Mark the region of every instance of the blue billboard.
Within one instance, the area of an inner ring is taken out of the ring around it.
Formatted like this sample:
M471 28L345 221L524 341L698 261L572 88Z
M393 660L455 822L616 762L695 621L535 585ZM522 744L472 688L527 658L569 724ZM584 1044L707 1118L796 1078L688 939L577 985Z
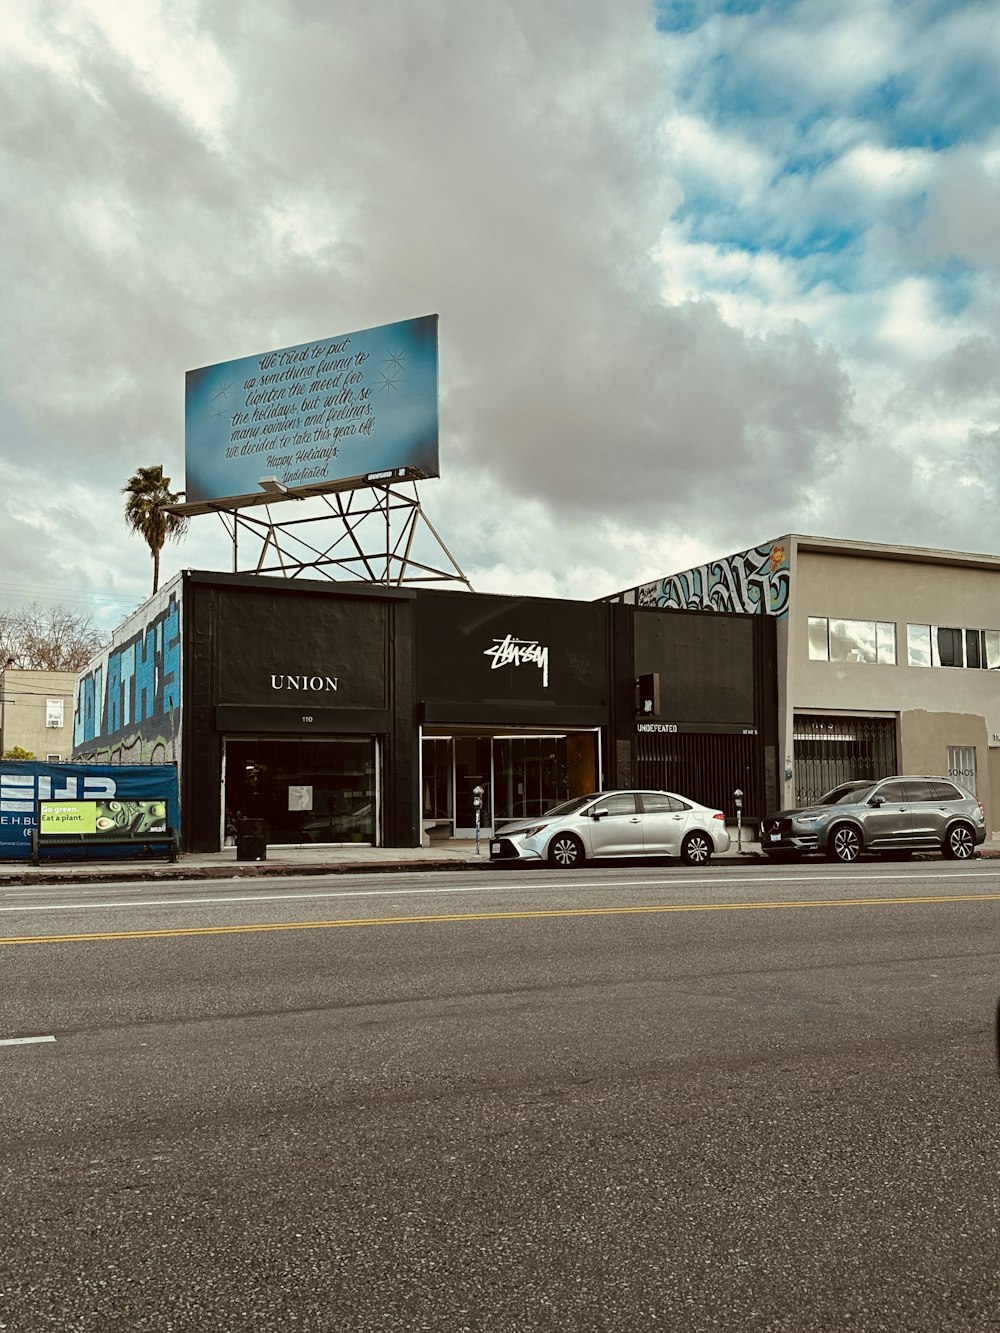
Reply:
M317 489L401 468L426 477L439 475L437 315L430 315L188 371L186 378L185 419L186 505L262 495L262 479L274 499L283 489Z
M175 829L179 829L179 803L177 770L174 764L146 765L107 765L0 760L0 860L28 859L31 854L31 831L38 826L39 801L111 801L117 807L153 801L165 807L164 822Z

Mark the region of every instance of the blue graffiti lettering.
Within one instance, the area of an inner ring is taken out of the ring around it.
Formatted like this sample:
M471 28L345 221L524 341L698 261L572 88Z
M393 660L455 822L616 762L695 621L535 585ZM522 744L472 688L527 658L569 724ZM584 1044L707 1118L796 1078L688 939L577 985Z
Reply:
M111 738L128 729L152 720L157 721L180 708L181 615L177 593L170 593L168 602L137 627L135 632L107 652L78 685L74 722L74 746L81 747L100 739Z

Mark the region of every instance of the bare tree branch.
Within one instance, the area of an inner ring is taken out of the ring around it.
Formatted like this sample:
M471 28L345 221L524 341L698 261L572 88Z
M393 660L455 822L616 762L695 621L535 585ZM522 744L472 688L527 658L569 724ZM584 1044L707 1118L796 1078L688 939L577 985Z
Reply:
M35 602L18 610L0 614L0 669L8 666L23 669L79 671L105 646L106 638L92 626L92 618L59 606L42 608Z

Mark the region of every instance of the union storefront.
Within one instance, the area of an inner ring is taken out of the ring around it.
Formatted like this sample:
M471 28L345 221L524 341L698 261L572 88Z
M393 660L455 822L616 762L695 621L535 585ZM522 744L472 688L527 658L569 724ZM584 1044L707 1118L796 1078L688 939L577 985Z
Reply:
M74 757L109 762L175 759L180 769L182 846L191 851L216 850L244 817L263 819L270 843L356 842L399 847L474 834L478 795L481 827L541 811L570 796L613 787L663 786L735 814L734 790L743 790L745 818L761 812L775 784L774 626L770 618L705 612L667 612L616 604L185 571L118 629L113 647L87 669L78 685ZM659 712L640 712L636 685L639 675L658 678Z

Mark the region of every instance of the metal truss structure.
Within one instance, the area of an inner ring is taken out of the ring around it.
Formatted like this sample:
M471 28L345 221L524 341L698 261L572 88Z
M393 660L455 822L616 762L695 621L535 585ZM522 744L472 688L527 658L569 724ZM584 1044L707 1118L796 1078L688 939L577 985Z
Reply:
M401 489L401 483L378 485L312 496L326 508L301 517L275 522L269 504L265 504L266 519L258 518L254 510L245 508L216 509L232 541L234 571L290 578L317 577L332 580L357 580L392 586L439 582L459 582L472 591L472 585L421 508L416 482L411 482L412 495ZM305 499L291 492L283 502Z

